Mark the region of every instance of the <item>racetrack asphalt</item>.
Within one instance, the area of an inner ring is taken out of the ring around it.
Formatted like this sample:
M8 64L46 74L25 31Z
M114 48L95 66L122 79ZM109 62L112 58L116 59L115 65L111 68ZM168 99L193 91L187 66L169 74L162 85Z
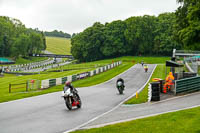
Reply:
M61 97L61 92L57 92L38 96L12 101L10 102L0 103L0 132L3 133L50 133L59 133L71 130L86 124L89 121L96 118L106 112L110 111L141 88L148 80L150 76L156 65L149 65L149 70L146 74L143 68L140 64L136 64L128 70L122 74L104 83L94 86L89 87L77 88L82 101L83 105L81 109L74 109L70 111L65 107L64 101ZM119 95L115 85L118 77L122 77L125 81L125 91L123 95Z

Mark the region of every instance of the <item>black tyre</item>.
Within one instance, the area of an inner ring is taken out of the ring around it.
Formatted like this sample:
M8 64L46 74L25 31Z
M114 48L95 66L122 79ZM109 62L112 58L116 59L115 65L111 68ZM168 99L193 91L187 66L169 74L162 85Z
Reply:
M81 108L82 104L81 100L78 94L76 94L77 99L79 103L77 106L77 108Z
M72 102L70 97L66 97L68 98L65 98L65 103L68 109L71 110L72 108Z
M123 89L120 87L118 87L119 94L123 94Z
M160 101L160 96L152 96L151 101Z

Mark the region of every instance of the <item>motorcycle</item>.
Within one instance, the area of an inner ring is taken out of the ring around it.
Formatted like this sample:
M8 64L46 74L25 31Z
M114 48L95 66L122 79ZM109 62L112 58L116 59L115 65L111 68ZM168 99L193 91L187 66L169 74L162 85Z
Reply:
M123 94L124 88L125 87L122 82L123 81L118 81L117 84L117 88L119 92L119 94Z
M77 108L81 108L82 103L81 102L80 95L79 97L78 92L74 87L74 89L73 93L69 87L64 87L62 94L63 99L64 97L65 103L66 105L69 110L71 110L73 109L71 108L76 106Z
M148 70L148 66L146 65L144 65L144 69L146 73Z
M145 68L145 72L149 71L148 70L148 68Z

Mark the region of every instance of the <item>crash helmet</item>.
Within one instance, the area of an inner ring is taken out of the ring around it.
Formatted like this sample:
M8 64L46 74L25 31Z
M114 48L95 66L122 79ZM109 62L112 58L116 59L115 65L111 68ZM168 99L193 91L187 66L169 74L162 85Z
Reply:
M71 85L71 82L70 81L66 81L65 84L67 86Z
M118 81L117 84L119 86L123 85L122 84L122 81Z

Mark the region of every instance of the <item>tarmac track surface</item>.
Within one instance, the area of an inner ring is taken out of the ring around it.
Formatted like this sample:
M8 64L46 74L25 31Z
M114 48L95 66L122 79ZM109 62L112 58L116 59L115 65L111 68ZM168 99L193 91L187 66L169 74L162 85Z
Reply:
M124 73L102 84L94 86L81 88L77 88L83 104L81 109L74 109L70 111L65 107L64 101L61 97L61 92L52 93L39 96L12 101L10 102L0 103L0 133L59 133L63 132L68 131L77 127L112 109L118 105L123 101L132 95L146 83L156 65L149 65L149 71L145 74L143 67L139 64L137 64ZM125 90L124 95L119 95L115 85L116 81L118 77L122 77L125 81Z

